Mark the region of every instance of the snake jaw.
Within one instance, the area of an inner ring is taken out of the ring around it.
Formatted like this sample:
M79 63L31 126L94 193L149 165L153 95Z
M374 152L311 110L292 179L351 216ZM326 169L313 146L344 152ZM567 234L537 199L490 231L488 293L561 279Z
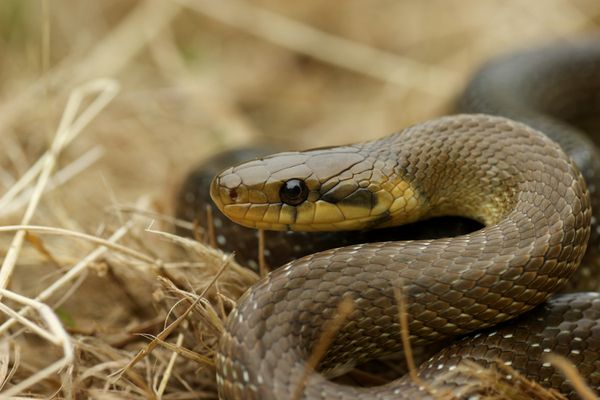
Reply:
M210 186L210 195L214 203L220 208L224 205L234 204L239 201L241 192L238 190L242 181L237 174L232 173L233 169L229 168L221 173L212 180Z

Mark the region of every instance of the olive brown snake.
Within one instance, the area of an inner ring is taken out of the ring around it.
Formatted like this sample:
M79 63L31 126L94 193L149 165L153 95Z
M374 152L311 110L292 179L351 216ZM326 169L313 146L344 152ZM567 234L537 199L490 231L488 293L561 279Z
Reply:
M555 45L500 58L484 66L470 83L458 104L463 114L427 121L378 140L340 147L277 154L244 163L221 172L211 185L211 196L221 211L234 221L253 228L305 230L349 230L386 227L446 215L466 217L483 223L483 229L451 238L357 244L308 255L273 271L244 295L230 316L216 356L219 396L225 399L288 399L298 394L305 399L374 399L425 398L432 395L405 377L381 386L364 388L341 385L327 379L363 361L402 349L395 292L399 289L406 299L411 343L417 347L503 323L498 329L468 336L447 348L419 370L424 380L455 367L464 358L486 365L498 358L510 363L518 372L573 397L575 392L542 356L553 351L571 358L594 389L600 385L600 298L594 293L555 295L549 303L523 316L518 316L546 301L572 278L582 258L588 267L596 262L599 232L592 210L597 201L598 162L594 146L578 129L592 126L600 104L600 41L588 40L579 43ZM317 371L305 375L306 363L327 322L334 318L343 299L351 299L355 307L342 324ZM443 386L457 391L460 379ZM557 141L561 148L539 131Z

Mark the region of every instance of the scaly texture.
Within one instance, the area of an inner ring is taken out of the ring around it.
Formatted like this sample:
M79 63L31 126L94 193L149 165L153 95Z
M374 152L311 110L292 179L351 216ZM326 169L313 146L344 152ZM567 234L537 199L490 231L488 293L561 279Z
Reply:
M459 115L420 124L380 140L345 147L271 156L224 171L213 182L212 197L226 215L247 225L274 224L278 227L304 228L325 209L330 216L322 225L356 227L356 221L375 227L449 214L473 218L487 225L483 229L464 236L435 240L375 243L335 249L301 258L270 274L245 294L229 318L217 357L218 382L221 398L256 399L288 399L302 384L301 399L397 398L403 394L414 399L410 382L398 381L381 387L365 389L334 384L325 378L326 373L336 374L361 361L401 349L394 288L400 288L407 301L412 344L421 345L494 325L512 318L543 302L569 279L583 256L590 231L591 208L584 182L576 167L555 143L525 125L502 118L479 115ZM305 382L301 382L309 355L322 332L324 324L333 318L343 298L353 298L356 307L344 322L320 367L320 372L311 372ZM307 182L315 206L304 205L292 211L275 198L277 183L299 177ZM344 155L338 165L332 162L340 153ZM366 213L357 206L371 207ZM264 197L254 194L264 189ZM538 377L536 370L527 376Z
M587 253L580 268L570 282L570 289L587 290L599 290L600 283L600 155L594 143L600 143L599 129L600 123L600 36L593 36L588 38L553 44L500 57L485 64L474 76L465 89L458 102L458 111L472 113L483 113L503 116L522 122L542 132L558 143L574 161L585 178L590 194L593 212L591 236Z

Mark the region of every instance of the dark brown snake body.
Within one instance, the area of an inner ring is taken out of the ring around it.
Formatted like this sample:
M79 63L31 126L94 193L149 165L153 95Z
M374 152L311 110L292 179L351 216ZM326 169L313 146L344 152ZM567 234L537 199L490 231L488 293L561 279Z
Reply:
M594 194L598 176L594 145L586 139L570 135L578 129L572 122L593 119L600 95L586 92L600 86L600 42L590 41L578 45L549 47L502 58L481 69L459 102L464 111L502 115L522 121L559 141L569 156L550 139L522 123L487 115L458 115L425 122L379 140L335 148L280 154L252 161L219 173L210 191L216 204L227 216L248 226L298 229L384 227L444 215L464 216L481 222L485 227L469 234L441 239L358 244L308 255L274 271L247 292L230 315L216 358L219 395L225 399L289 399L297 396L308 399L367 399L428 398L433 394L404 378L379 387L362 388L340 385L327 379L363 361L402 349L396 294L398 289L406 300L411 344L418 346L465 334L508 321L541 304L566 284L583 258L591 230L593 240L585 260L593 265L598 247L596 221L592 216L590 199L584 180L570 158L581 168ZM573 397L573 390L543 356L553 351L572 359L594 389L600 387L600 299L594 292L555 296L549 303L494 330L465 337L421 366L420 375L425 380L436 379L467 358L484 366L499 358L526 376ZM336 317L340 301L351 299L355 307L342 324L318 369L306 375L307 362L327 323ZM277 197L283 183L302 180L303 202L291 206ZM470 378L458 375L451 381L443 380L439 388L449 388L457 396L467 395L459 387Z

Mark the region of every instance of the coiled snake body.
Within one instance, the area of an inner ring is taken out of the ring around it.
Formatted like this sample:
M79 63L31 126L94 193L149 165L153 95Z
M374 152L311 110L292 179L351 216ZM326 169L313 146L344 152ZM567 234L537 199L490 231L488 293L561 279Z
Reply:
M428 397L432 394L404 378L379 387L362 388L339 385L326 379L364 360L402 349L396 297L398 289L406 300L411 343L417 346L464 334L510 320L540 304L564 286L584 257L593 217L585 181L572 161L557 144L529 126L499 116L465 114L437 119L414 126L379 140L341 147L277 154L227 169L216 177L211 187L211 196L222 212L237 223L258 228L303 230L380 228L445 215L463 216L482 222L484 228L466 235L442 239L358 244L317 253L298 259L269 274L243 296L230 316L216 356L219 397L230 399L349 399L362 398L387 399ZM566 96L576 102L598 101L600 95L584 92L600 82L600 45L590 41L582 45L550 47L498 60L481 70L460 101L464 110L509 116L552 135L581 167L595 193L596 161L592 143L569 135L577 128L567 124L591 108L568 103ZM455 366L462 359L472 359L484 365L498 358L509 362L520 372L572 397L574 392L542 356L552 350L571 357L594 388L600 385L600 301L593 292L557 296L544 307L494 331L461 340L421 367L421 378L428 379ZM341 301L351 298L354 307L342 324L318 369L306 375L307 361L327 322L335 318ZM566 78L566 71L589 73L579 86L567 86L579 80ZM445 387L458 391L459 380L443 382ZM549 79L555 87L543 90ZM528 78L518 78L523 70Z

